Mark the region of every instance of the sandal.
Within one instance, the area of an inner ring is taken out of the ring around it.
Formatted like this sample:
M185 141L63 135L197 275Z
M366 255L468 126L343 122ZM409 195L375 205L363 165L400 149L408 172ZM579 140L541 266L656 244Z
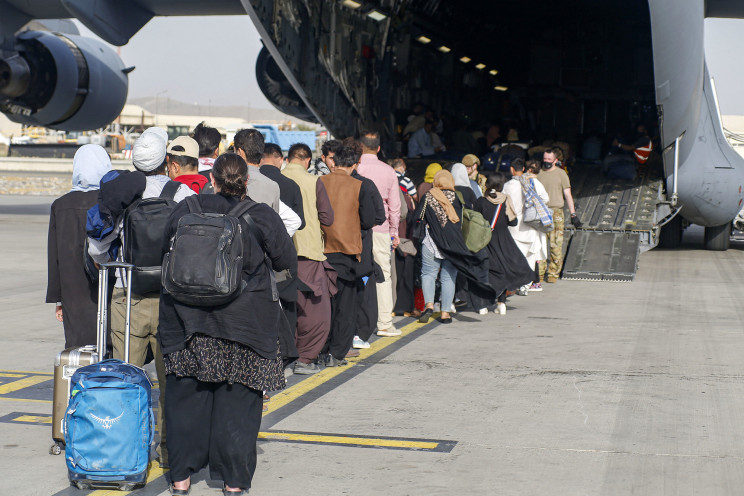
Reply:
M227 490L225 485L223 483L222 493L223 491L223 496L242 496L246 494L247 494L247 490L240 489L237 491L231 490Z
M169 488L170 494L174 496L186 496L190 494L191 489L191 485L186 489L185 490L181 489L175 489L172 483L171 485L170 483Z

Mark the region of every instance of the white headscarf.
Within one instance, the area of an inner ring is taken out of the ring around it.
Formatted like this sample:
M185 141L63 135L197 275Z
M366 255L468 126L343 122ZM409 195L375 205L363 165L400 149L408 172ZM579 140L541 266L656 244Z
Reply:
M73 164L72 187L71 191L79 191L84 192L98 190L100 181L105 174L111 170L111 163L109 155L100 145L92 144L86 144L79 148L74 155Z
M455 182L455 186L458 186L470 188L471 186L467 171L465 165L461 163L455 163L451 168L451 173L453 177Z

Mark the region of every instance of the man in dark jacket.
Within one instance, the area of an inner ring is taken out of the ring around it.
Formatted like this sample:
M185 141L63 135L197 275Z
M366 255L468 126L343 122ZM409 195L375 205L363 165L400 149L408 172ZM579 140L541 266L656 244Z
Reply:
M283 158L281 148L277 145L273 143L265 143L262 157L259 169L262 174L277 183L280 193L280 200L294 211L300 218L301 224L298 230L303 229L305 226L302 195L299 187L295 182L281 174L281 170L283 163ZM309 160L312 155L310 150L305 144L295 144L290 148L288 156L288 161L297 160L298 150L300 154L305 151Z
M372 229L375 219L375 207L369 200L370 194L364 182L350 176L361 156L355 148L343 145L335 154L336 169L331 173L320 178L324 185L334 212L334 221L332 225L322 227L326 240L325 253L329 262L337 272L337 293L332 300L332 318L331 331L323 353L328 353L325 366L337 366L346 364L345 356L351 347L356 326L357 298L357 281L359 277L361 257L363 251L362 230Z
M305 227L302 195L299 186L291 179L281 174L283 159L281 148L273 143L265 143L259 169L262 174L278 184L280 193L280 200L297 214L301 222L298 231ZM284 312L291 330L293 344L296 338L298 282L297 273L285 271L277 274L277 287ZM289 365L293 360L295 353L291 352L293 356L285 359L285 366ZM295 145L292 147L303 146L307 145Z

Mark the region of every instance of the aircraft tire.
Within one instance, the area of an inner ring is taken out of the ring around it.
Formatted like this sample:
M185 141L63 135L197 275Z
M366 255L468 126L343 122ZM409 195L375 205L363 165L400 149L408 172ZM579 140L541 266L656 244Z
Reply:
M728 223L721 226L716 226L706 227L705 230L704 241L706 250L717 251L725 251L730 247L731 223Z
M660 248L671 249L679 248L681 244L683 232L682 225L682 218L678 215L677 215L661 228L658 245Z

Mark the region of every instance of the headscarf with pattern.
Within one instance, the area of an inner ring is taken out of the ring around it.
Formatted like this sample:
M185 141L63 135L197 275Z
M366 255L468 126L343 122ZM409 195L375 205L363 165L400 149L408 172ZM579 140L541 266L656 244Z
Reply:
M428 204L434 211L441 226L444 227L448 221L455 223L459 222L460 219L453 206L453 202L456 197L454 189L454 179L449 171L441 170L433 176L433 188L427 193L434 201L429 201Z

